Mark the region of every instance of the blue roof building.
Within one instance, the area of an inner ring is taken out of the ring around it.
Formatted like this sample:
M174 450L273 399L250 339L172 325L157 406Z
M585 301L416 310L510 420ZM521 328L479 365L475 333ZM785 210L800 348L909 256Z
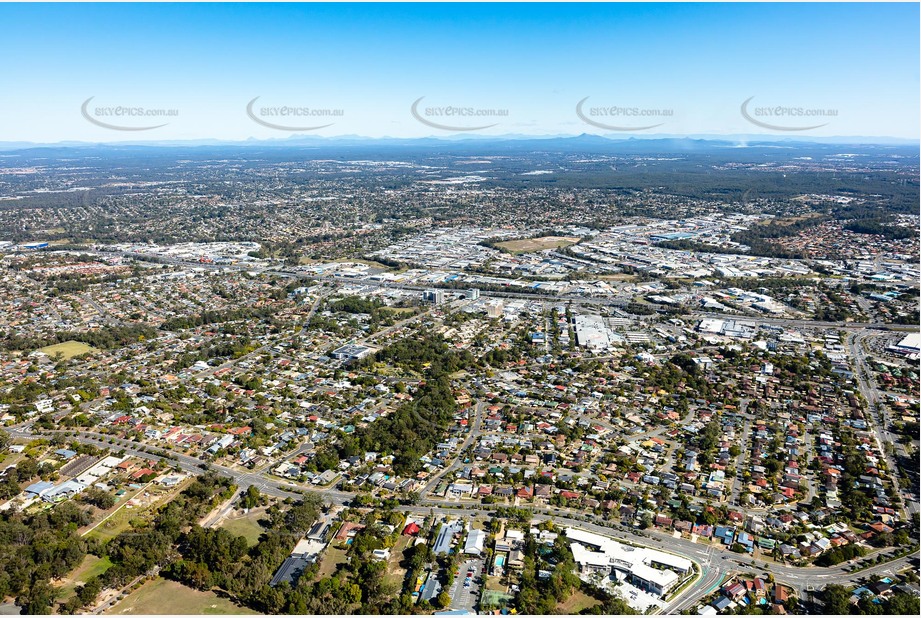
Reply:
M50 481L40 481L29 486L24 490L26 494L29 494L36 497L40 497L52 490L54 486Z
M744 546L748 553L752 553L754 548L754 540L752 536L746 532L742 531L738 535L736 542Z
M726 526L717 526L714 533L714 537L720 538L725 545L730 545L733 541L735 537L735 528Z

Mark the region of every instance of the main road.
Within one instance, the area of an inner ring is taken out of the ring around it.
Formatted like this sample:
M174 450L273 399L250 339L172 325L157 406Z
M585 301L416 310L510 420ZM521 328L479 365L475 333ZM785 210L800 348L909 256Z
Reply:
M909 515L919 512L919 505L916 500L908 499L902 492L899 481L899 469L894 459L884 447L887 443L893 446L893 452L899 447L898 436L889 431L887 419L880 406L881 400L880 392L875 384L871 384L871 370L865 354L864 346L866 341L871 335L865 332L849 334L847 341L850 353L854 360L854 373L860 392L866 401L870 417L870 428L873 433L877 448L885 462L896 493L904 502Z
M669 601L665 614L680 611L721 583L727 575L736 572L769 572L779 581L790 584L800 590L819 589L830 583L847 583L862 577L897 570L919 556L918 552L856 573L848 573L846 566L826 567L800 567L762 562L729 551L722 546L700 543L655 530L641 531L572 510L531 505L523 505L519 507L530 511L535 520L552 520L557 523L582 528L628 542L662 549L689 558L697 564L701 574L697 581ZM28 439L57 434L63 434L82 443L108 449L116 445L132 456L155 460L163 459L190 474L199 474L208 469L231 478L242 491L252 485L269 496L298 499L307 493L318 493L332 504L347 505L357 494L350 492L297 485L268 477L261 474L208 463L192 456L171 452L161 455L149 453L135 442L95 432L54 430L34 432L28 424L9 428L10 437ZM405 511L426 514L431 512L440 515L466 516L495 508L471 502L466 504L420 497L418 504L401 507Z

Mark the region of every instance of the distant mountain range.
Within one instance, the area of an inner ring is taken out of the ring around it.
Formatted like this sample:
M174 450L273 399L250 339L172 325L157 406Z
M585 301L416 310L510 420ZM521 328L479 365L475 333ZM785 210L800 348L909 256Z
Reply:
M789 148L842 146L875 147L920 147L921 141L900 138L853 136L819 137L781 135L702 135L684 136L670 135L616 136L608 137L596 134L535 136L514 134L497 136L463 134L440 137L410 138L373 138L351 135L333 137L309 136L293 136L286 138L233 141L212 139L198 140L144 140L113 142L99 142L65 141L56 143L0 142L0 151L46 149L141 148L186 148L193 147L267 148L280 147L334 148L353 147L365 148L394 147L425 149L438 148L454 151L479 150L488 145L492 150L542 150L648 153L709 151L730 148Z

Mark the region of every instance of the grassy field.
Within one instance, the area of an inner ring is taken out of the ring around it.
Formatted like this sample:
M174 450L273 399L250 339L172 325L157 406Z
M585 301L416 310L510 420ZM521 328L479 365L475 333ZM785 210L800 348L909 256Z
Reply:
M168 490L154 485L149 485L139 490L129 490L129 494L121 498L109 515L103 514L101 523L89 531L82 533L88 538L97 538L104 543L130 528L132 519L150 519L158 506L171 499L188 484L184 481L174 488ZM134 507L125 503L133 499L140 503ZM149 496L142 496L146 492Z
M85 583L94 576L98 576L105 572L112 564L108 558L100 558L88 554L77 568L58 582L58 600L66 600L72 595L76 587Z
M415 307L384 307L383 311L389 312L397 314L410 314L414 312L419 308Z
M600 601L589 596L580 590L576 590L567 600L557 605L557 613L564 614L578 614L583 610L600 604Z
M124 507L120 509L86 534L86 538L95 538L105 542L115 537L121 533L129 529L131 519L143 519L147 509L131 508Z
M399 566L403 559L404 552L414 537L406 536L401 535L394 545L391 549L391 556L388 562L384 576L384 582L392 585L399 589L403 582L406 576L406 570Z
M337 548L330 545L323 554L316 580L331 576L337 569L339 565L347 562L346 550Z
M265 529L259 524L259 520L266 516L264 509L260 509L239 517L228 518L221 522L220 526L235 536L242 536L246 538L250 546L256 545Z
M212 592L197 591L178 583L161 578L148 582L106 611L104 615L171 615L180 614L209 615L230 614L234 615L255 614L252 610L238 606Z
M65 342L40 348L39 351L53 357L56 353L60 353L65 360L87 353L97 352L97 349L84 343L75 341Z
M578 242L580 238L576 237L546 236L537 238L508 241L497 243L496 247L511 253L515 254L535 252L550 249L556 249L572 245Z

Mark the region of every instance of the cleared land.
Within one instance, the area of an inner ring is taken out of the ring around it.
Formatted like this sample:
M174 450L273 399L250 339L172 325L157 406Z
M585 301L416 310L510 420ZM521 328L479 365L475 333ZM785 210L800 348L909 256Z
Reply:
M37 350L53 357L55 354L60 353L65 360L87 353L97 352L97 349L84 343L75 341L69 341L52 345L41 348Z
M638 278L634 275L622 273L617 274L601 275L596 276L598 279L618 281L632 281Z
M550 249L556 249L572 245L580 241L580 237L545 236L536 238L501 242L496 244L496 247L514 254L535 252Z
M69 599L77 586L85 584L88 580L105 572L112 564L108 558L101 558L87 554L81 564L69 574L54 584L58 587L58 600L64 600Z
M259 509L238 517L229 517L222 522L219 526L236 536L244 536L251 547L257 544L261 535L266 530L260 525L259 520L266 517L265 509Z
M184 481L174 488L167 489L153 485L148 485L125 496L110 510L101 515L102 518L81 533L88 538L97 538L104 543L130 528L132 520L149 520L159 505L172 498L188 484Z
M600 604L600 601L588 595L584 592L580 590L575 590L571 596L557 606L557 612L561 614L578 614L583 610Z
M318 573L315 579L317 580L333 575L340 565L347 563L347 550L338 548L329 545L322 556Z
M208 615L229 614L238 615L256 613L249 609L241 607L226 599L220 597L212 592L197 591L176 582L161 578L148 582L106 611L104 615L172 615L179 614Z
M395 586L398 590L402 584L406 576L406 570L400 566L404 556L404 552L414 539L414 537L408 536L400 536L394 545L391 549L391 556L387 563L384 578L385 583Z

